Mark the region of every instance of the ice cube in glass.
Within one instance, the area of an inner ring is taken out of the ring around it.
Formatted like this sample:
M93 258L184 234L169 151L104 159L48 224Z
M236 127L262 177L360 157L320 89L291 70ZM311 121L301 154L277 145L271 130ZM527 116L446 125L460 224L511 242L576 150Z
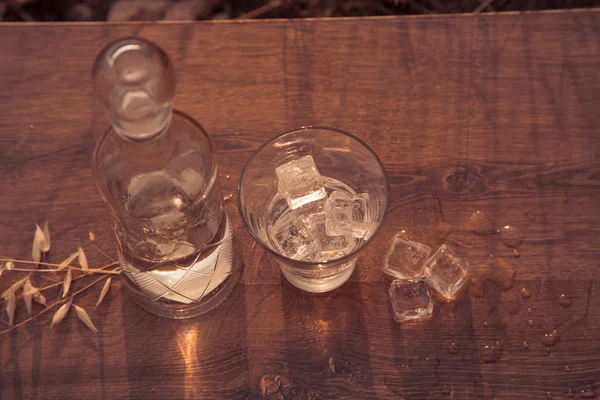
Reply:
M311 236L308 226L304 224L304 219L293 211L283 216L276 221L269 230L269 234L276 247L285 255L290 258L297 260L310 260L314 258L318 250L317 243Z
M397 234L394 238L389 251L386 257L383 271L387 274L402 279L417 279L423 276L424 263L428 258L431 251L430 247L420 243L411 240L405 237L401 234Z
M296 209L306 204L326 197L327 194L323 182L323 180L315 164L312 156L308 155L291 161L275 168L278 184L278 192L284 196L289 206L292 210Z
M433 304L426 284L424 280L416 280L408 279L404 280L398 279L392 282L389 289L389 294L392 306L393 317L396 322L400 322L418 319L425 319L432 317L433 308Z
M467 281L469 268L467 260L457 257L448 246L442 245L425 264L425 276L428 284L446 299L452 299L459 290L464 286Z
M325 203L326 223L326 231L329 236L352 236L356 238L363 238L368 230L370 221L368 207L369 197L367 193L362 193L357 195L353 195L338 191L333 191Z
M339 258L352 252L356 246L356 239L351 236L329 236L326 232L326 217L324 212L312 214L306 218L305 223L309 226L311 234L317 244L319 250L318 261L324 262L325 261Z

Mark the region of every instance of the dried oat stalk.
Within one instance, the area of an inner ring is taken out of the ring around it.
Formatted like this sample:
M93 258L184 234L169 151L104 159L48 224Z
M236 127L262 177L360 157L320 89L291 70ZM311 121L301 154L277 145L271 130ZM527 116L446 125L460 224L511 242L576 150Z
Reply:
M78 257L79 253L79 251L72 253L69 257L60 263L57 269L60 271L66 268Z
M16 291L20 289L28 279L28 276L17 281L8 289L4 291L0 297L5 298L6 298L9 292L16 293Z
M45 261L43 255L51 250L51 240L48 222L44 222L43 227L36 223L31 252L33 261L4 258L5 263L0 263L0 275L6 271L13 270L17 273L28 273L28 276L19 279L0 295L0 301L4 301L10 327L1 331L0 334L11 331L47 312L56 310L52 318L51 327L60 323L67 315L72 305L75 309L78 317L90 329L97 334L98 330L85 310L72 304L74 297L105 279L105 275L97 279L78 290L72 290L72 281L86 278L91 275L97 274L120 274L118 270L108 270L108 268L116 266L116 261L98 268L89 268L86 253L80 245L77 250L59 264L52 264ZM48 273L65 272L62 281L49 284L39 288L33 285L29 276L42 273ZM29 317L15 324L17 303L22 296ZM58 286L62 286L57 300L48 302L42 291ZM105 282L95 306L101 303L110 289L112 279L108 278ZM37 313L33 313L33 301L47 307ZM26 264L35 264L35 268L15 268L15 262ZM53 269L37 269L38 264L57 268ZM95 240L95 236L90 230L89 237L91 241ZM76 274L78 270L84 274ZM76 258L80 268L75 263Z

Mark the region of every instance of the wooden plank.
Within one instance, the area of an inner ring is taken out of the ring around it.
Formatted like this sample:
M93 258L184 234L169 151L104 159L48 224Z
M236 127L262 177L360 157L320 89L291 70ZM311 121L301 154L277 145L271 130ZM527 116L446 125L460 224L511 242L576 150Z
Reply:
M597 267L600 181L598 104L600 51L598 10L585 11L437 17L166 24L0 25L3 49L0 55L0 201L0 256L28 257L34 222L49 219L53 234L51 261L60 261L82 243L94 265L106 263L106 257L88 243L88 229L97 235L96 246L115 258L111 229L95 188L90 163L93 144L108 127L91 93L90 70L94 56L107 41L135 33L157 42L171 55L178 74L177 107L196 118L212 135L219 152L220 179L225 193L235 195L226 205L242 243L245 271L231 297L215 311L191 321L169 321L147 314L125 298L116 282L105 304L93 311L98 286L79 299L101 330L95 337L70 314L61 326L49 331L49 314L0 338L0 398L34 398L260 398L483 398L493 390L495 398L565 398L567 391L600 390L600 304ZM236 190L243 165L263 141L296 125L325 124L355 133L375 150L388 170L392 198L385 227L359 260L357 270L344 287L324 295L308 295L285 283L275 264L244 230L236 209ZM483 298L473 286L451 303L437 301L432 321L401 325L392 322L381 265L392 236L402 228L433 247L441 240L440 221L454 227L446 241L471 260L473 277L486 282ZM526 236L518 259L494 235L480 238L464 230L467 219L476 209L490 214L497 226L516 225ZM507 262L517 273L513 286L502 291L490 278L497 272L484 265L490 254ZM484 362L485 345L502 342L502 356L498 362ZM561 332L561 340L547 353L541 339L555 329ZM6 271L0 279L2 289L18 275ZM562 293L573 301L567 309L557 303ZM461 347L457 354L447 352L451 342ZM524 287L533 293L527 300L519 294ZM16 320L26 319L21 305Z

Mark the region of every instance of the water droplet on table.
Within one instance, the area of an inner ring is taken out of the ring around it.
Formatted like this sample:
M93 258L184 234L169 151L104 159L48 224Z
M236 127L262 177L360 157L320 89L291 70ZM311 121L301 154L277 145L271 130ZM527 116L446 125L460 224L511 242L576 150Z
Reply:
M527 341L523 341L523 344L522 345L524 349L529 349L530 346L528 342Z
M505 293L503 304L503 306L509 314L514 315L518 314L521 308L521 304L520 302L521 300L519 295L520 294L512 292L514 293Z
M444 218L442 207L441 203L439 199L436 194L435 201L435 208L434 206L435 214L435 218L436 224L434 230L437 245L440 245L444 243L448 237L453 231L453 225L447 222Z
M520 292L522 297L526 299L528 299L530 298L532 293L531 292L530 290L526 288L522 288Z
M533 214L532 216L530 211L524 211L523 214L532 222L533 222L537 219L536 218Z
M515 249L513 252L513 256L516 258L519 258L521 254L518 250Z
M480 377L475 379L474 386L474 392L476 397L482 400L492 400L495 394L493 387L490 382Z
M571 372L571 370L569 366L565 366L565 368L564 368L566 372Z
M469 218L466 225L467 230L474 233L482 236L492 234L494 233L494 223L492 219L485 213L480 211L475 211Z
M490 256L486 264L487 272L494 283L497 287L504 291L512 289L517 272L513 265L510 262L503 258Z
M532 327L534 326L534 321L530 319L529 321L528 319L528 324L531 328Z
M569 390L567 395L568 395L569 398L573 398L575 395L575 393L571 390Z
M561 334L557 331L552 331L554 332L544 334L542 338L542 344L549 347L554 345L560 340Z
M460 347L457 343L453 342L448 346L448 352L451 354L456 354L460 351Z
M580 394L580 397L583 399L591 399L595 398L596 392L595 394L595 390L591 389L586 389L588 390L582 390Z
M515 248L519 247L523 243L524 238L519 229L513 226L507 225L499 230L500 238L502 242L506 247Z
M442 387L440 389L441 394L446 395L450 395L451 393L451 387L447 385L442 385Z
M571 306L572 302L572 300L564 294L561 294L559 297L558 303L563 307L567 308Z
M489 325L488 321L484 321L483 325L485 326L483 327L488 327Z
M485 294L485 287L484 282L478 279L473 279L470 281L469 288L470 294L474 297L479 298L483 298Z
M551 393L552 392L547 392L545 395L546 398L551 400L553 397Z
M485 345L481 348L480 353L480 357L483 362L487 363L491 363L499 361L502 355L502 351L503 347L500 342L496 342L489 345Z

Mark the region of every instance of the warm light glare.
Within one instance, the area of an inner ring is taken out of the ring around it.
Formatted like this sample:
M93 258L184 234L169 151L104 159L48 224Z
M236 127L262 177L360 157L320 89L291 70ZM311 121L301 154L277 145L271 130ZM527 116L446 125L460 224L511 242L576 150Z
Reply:
M196 388L198 381L197 372L199 367L197 349L198 328L194 326L187 326L182 334L178 334L177 343L184 361L185 373L184 381L185 393L185 398L197 398Z

